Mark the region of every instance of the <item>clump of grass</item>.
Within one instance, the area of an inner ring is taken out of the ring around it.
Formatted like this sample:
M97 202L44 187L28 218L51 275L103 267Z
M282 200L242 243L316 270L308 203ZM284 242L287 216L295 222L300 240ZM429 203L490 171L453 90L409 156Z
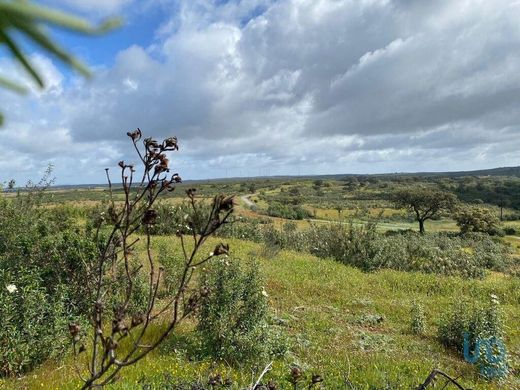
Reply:
M368 314L365 314L358 317L354 322L358 325L370 327L380 326L385 320L385 316L380 314L372 313Z

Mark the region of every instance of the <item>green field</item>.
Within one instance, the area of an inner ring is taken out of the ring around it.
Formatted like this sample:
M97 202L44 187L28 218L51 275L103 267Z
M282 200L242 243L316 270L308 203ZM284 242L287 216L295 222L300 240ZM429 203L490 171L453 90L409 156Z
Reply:
M232 235L210 239L201 252L210 252L218 242L228 242L231 247L230 261L243 264L258 263L263 284L268 295L270 326L278 332L287 350L282 357L272 357L273 367L264 377L264 383L271 379L281 389L294 389L288 378L291 367L299 366L308 380L317 373L325 380L316 388L333 389L412 389L422 383L433 369L439 369L457 378L467 389L520 389L520 277L514 266L498 271L489 266L480 278L442 275L438 270L431 273L400 271L383 267L366 272L342 260L311 255L308 249L299 251L287 250L294 242L275 244L264 237L253 242L251 237L239 239ZM241 221L262 221L253 231L272 228L281 234L292 225L302 234L321 227L338 226L361 231L370 223L374 224L377 237L392 239L387 233L411 230L410 240L417 236L418 224L406 210L394 207L386 196L389 185L399 189L400 184L369 183L361 189L345 189L344 183L336 180L325 181L317 188L314 180L292 179L262 181L228 181L224 183L199 183L198 197L204 205L217 193L228 193L249 197L253 206L238 197L235 213ZM255 364L231 364L206 358L198 358L194 348L196 320L190 317L163 345L133 367L123 370L118 380L107 388L122 389L162 389L168 380L198 381L205 384L212 375L219 374L232 380L231 388L247 389L271 359L259 361ZM463 301L487 304L493 294L498 297L505 327L504 341L508 350L510 374L502 380L485 380L475 366L465 362L461 354L443 345L438 338L440 320L453 304ZM66 353L48 360L32 370L16 377L0 379L0 389L74 389L80 386L70 349ZM107 188L50 191L42 200L43 210L73 217L80 231L90 224L92 216L106 207ZM460 229L451 215L443 214L426 222L426 237L456 237ZM274 203L302 207L310 213L306 219L292 220L269 215L269 207ZM510 246L516 267L520 253L519 221L511 218L499 226L515 228L514 232L494 239ZM179 239L173 234L152 236L154 253L165 250L174 257L181 254ZM184 189L192 187L186 184L161 201L164 210L176 210L184 204ZM424 334L414 334L411 329L411 308L418 303L424 307ZM144 263L144 246L138 246L138 257ZM151 338L160 333L161 325L154 325ZM494 213L499 213L497 205L483 204ZM472 254L473 248L459 248L461 254ZM122 194L115 193L116 204L122 204ZM505 214L514 215L516 211L508 207ZM255 183L255 192L251 194L251 183ZM5 199L15 199L12 193Z
M508 328L507 344L511 346L510 352L518 367L520 355L520 283L519 279L496 274L479 281L392 271L383 271L367 274L330 260L324 260L295 252L283 251L272 257L265 257L262 246L239 240L230 240L233 256L238 261L247 262L255 259L260 262L273 315L278 319L286 333L291 353L286 359L275 362L273 371L266 376L282 382L292 362L300 364L308 374L319 373L325 378L324 388L335 389L344 388L345 376L359 389L377 388L408 389L419 384L433 368L439 368L459 377L465 386L480 389L516 388L520 383L512 377L505 383L488 383L480 379L474 368L454 353L446 349L436 341L436 327L442 310L452 302L462 299L487 300L491 294L497 294L503 304ZM134 368L124 371L121 380L109 388L122 389L136 388L145 377L151 381L167 373L189 378L205 378L215 372L227 373L243 387L251 381L250 368L232 369L223 365L212 366L210 362L189 363L182 358L184 351L174 355L175 340L170 340L165 350L153 353ZM55 362L49 362L23 378L4 382L4 388L42 388L49 389L76 388L79 383L68 358ZM417 299L428 308L426 333L422 336L415 336L409 331L411 303ZM379 325L363 324L359 319L372 314L384 316L384 321ZM172 250L180 250L169 238L157 238L158 242L168 242ZM183 330L189 335L189 323ZM286 382L282 388L291 388Z

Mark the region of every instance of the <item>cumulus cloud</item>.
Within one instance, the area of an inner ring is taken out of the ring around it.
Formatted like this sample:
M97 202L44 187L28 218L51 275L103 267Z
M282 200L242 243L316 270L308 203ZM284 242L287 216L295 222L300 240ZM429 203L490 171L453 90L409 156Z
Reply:
M407 0L234 0L225 2L194 0L175 2L161 1L162 6L171 10L156 31L154 43L148 47L134 45L120 51L111 67L101 67L93 81L69 80L48 66L51 82L47 91L31 100L9 105L9 122L3 134L17 133L8 140L18 152L19 165L31 160L35 164L60 154L62 161L81 157L92 172L88 179L103 179L101 166L116 155L125 157L122 134L136 126L159 137L177 134L183 148L179 166L189 178L243 174L265 174L367 172L466 169L518 164L519 131L520 47L520 7L515 1L449 0L430 2ZM59 141L57 146L27 145L38 127ZM115 9L124 5L125 0L102 3ZM96 1L79 2L96 8ZM74 175L62 169L68 181ZM149 1L150 8L160 0Z

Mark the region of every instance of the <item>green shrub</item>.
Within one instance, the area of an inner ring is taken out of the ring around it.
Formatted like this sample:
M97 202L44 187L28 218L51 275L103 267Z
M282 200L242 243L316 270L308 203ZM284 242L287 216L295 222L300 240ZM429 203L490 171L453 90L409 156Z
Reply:
M493 294L489 303L485 306L465 301L455 303L451 308L442 318L439 327L438 336L441 343L464 355L467 360L469 355L474 360L481 373L488 378L506 376L508 371L508 360L506 351L499 351L493 350L493 358L489 360L486 345L490 340L495 345L499 343L504 346L504 337L505 333L498 300Z
M46 359L64 350L68 340L67 323L74 315L66 308L67 292L63 287L61 291L50 294L39 274L33 270L19 269L17 273L13 274L4 270L0 271L0 318L2 318L2 325L0 329L0 375L15 375L28 371Z
M248 240L256 242L263 242L262 226L270 222L269 220L265 221L257 219L248 219L241 217L239 217L232 222L223 226L216 234L217 236L224 237L231 237Z
M187 202L176 205L171 205L160 201L155 207L158 215L156 222L150 229L151 234L170 235L180 231L183 234L191 234L194 229L197 233L202 230L204 221L206 221L211 210L209 205L202 202L197 203L196 211L194 211L191 205Z
M163 266L164 270L162 275L163 279L161 296L170 296L175 292L179 285L182 272L182 266L183 258L179 255L169 250L166 244L162 243L158 248L158 262Z
M510 248L499 241L485 234L474 233L461 236L455 236L441 233L437 234L421 235L414 232L403 232L402 234L384 235L377 233L375 224L370 223L359 227L348 225L313 226L309 232L310 252L319 257L331 257L343 263L368 271L386 268L404 271L414 271L479 278L484 276L486 269L505 271L510 267L512 261Z
M410 328L412 333L415 334L420 335L424 334L425 330L425 318L424 309L422 305L414 300L410 312L411 317Z
M202 351L213 358L236 364L246 362L259 362L269 354L268 343L265 341L269 339L267 298L263 287L256 264L244 270L236 259L213 263L200 282L200 287L202 298L198 318L197 332L200 336Z
M64 345L68 345L67 326L69 320L78 320L90 304L86 284L86 265L92 260L97 250L95 243L81 232L74 224L71 214L59 208L51 209L40 207L37 194L30 192L11 199L0 198L0 317L2 321L0 332L0 375L13 375L23 373L63 349ZM6 286L11 286L12 293L7 290Z
M379 233L375 221L361 225L347 224L323 224L311 223L309 230L298 230L294 223L289 222L278 228L271 223L263 224L254 220L245 219L228 225L218 234L228 237L234 237L264 243L265 249L274 254L281 249L287 249L309 252L319 257L330 258L366 271L373 271L384 268L405 271L414 271L474 278L484 277L487 269L502 272L508 272L514 268L514 261L510 247L499 239L484 233L468 233L463 235L442 233L420 235L416 232L408 230L388 232L384 234Z
M506 235L513 235L517 234L517 229L515 227L511 226L505 226L503 230Z
M492 211L487 208L474 206L460 208L454 216L456 222L460 229L461 233L476 232L494 234L498 231L499 219Z
M267 210L267 214L271 216L276 217L287 219L300 220L311 217L310 212L298 205L286 205L279 202L271 202Z
M196 211L194 211L192 205L187 201L174 205L164 202L159 201L155 204L154 209L157 213L156 221L153 225L148 227L150 234L155 235L172 235L178 232L185 234L192 234L193 229L199 234L204 227L204 223L211 212L211 208L209 203L202 201L196 203ZM111 210L112 206L107 202L92 208L88 214L88 227L95 229L103 223L111 225L110 220ZM142 228L140 232L145 232Z

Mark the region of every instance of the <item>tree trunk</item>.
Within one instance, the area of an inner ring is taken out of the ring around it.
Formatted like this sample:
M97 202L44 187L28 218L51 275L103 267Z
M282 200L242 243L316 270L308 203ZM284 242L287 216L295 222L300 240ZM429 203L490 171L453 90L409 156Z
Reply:
M424 224L424 220L421 219L417 222L419 222L419 230L420 234L424 234L425 232Z

